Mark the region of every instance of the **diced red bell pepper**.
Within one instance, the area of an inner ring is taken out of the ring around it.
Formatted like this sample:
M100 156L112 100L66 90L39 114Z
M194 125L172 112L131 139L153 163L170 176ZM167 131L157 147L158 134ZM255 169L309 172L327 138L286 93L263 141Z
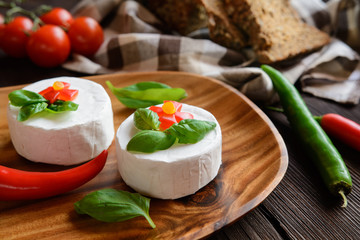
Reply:
M177 122L179 122L184 119L193 119L194 117L191 113L183 112L177 112L174 114Z
M53 91L53 87L49 87L39 92L40 95L44 96L44 94L49 93L47 92Z
M192 114L184 112L181 112L182 106L182 104L178 102L174 101L164 101L164 103L168 102L172 102L174 105L176 112L173 114L166 114L163 109L162 107L155 106L151 106L149 109L154 112L159 116L160 126L159 125L160 130L164 131L170 127L175 123L177 123L184 119L192 119L194 118Z
M160 125L159 127L161 131L163 131L167 129L173 125L175 123L177 123L175 116L176 115L170 114L163 114L160 118L159 116Z
M148 109L158 114L159 117L164 114L163 109L162 111L162 107L154 106L152 106Z
M53 91L49 91L42 95L45 99L49 100L50 104L54 103L58 98L58 97L60 94L60 92L58 91L51 90Z
M78 94L78 90L70 89L67 88L67 89L64 88L63 90L59 91L60 93L58 97L58 100L68 101L72 101L76 98Z
M64 85L64 89L68 89L70 87L70 83L66 82L62 82Z
M70 85L70 83L65 82L61 82L65 86L60 90L54 90L54 87L52 86L45 89L39 92L39 94L43 96L45 99L49 100L50 104L54 103L57 100L69 101L73 101L77 96L78 94L78 90L75 90L69 89Z

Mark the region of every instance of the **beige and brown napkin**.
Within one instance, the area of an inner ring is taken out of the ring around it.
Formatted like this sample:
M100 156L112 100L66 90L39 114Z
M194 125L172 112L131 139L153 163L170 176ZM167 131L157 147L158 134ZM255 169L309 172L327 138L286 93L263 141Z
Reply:
M163 33L162 23L149 11L137 2L130 0L83 0L72 10L75 16L85 15L93 17L104 24L105 41L94 57L90 59L73 53L72 59L65 63L63 67L71 70L89 74L100 74L120 72L157 71L181 71L195 73L220 80L236 88L254 101L271 103L276 100L271 81L255 64L255 57L252 49L245 49L238 51L228 49L213 42L208 39L206 29L201 29L186 36L182 36L176 33ZM292 63L288 63L280 69L292 83L301 80L302 90L319 97L333 100L338 102L355 104L359 102L360 94L360 69L356 70L359 63L359 55L344 42L359 33L359 26L355 27L345 20L348 13L354 14L355 9L359 9L358 2L354 1L356 3L352 9L350 5L343 6L343 2L353 2L349 0L345 1L335 0L324 2L320 0L291 0L292 3L306 22L319 28L338 38L333 37L331 43L320 50ZM349 44L354 42L353 49L358 42L349 40ZM344 21L341 25L337 21ZM345 31L346 25L349 30Z

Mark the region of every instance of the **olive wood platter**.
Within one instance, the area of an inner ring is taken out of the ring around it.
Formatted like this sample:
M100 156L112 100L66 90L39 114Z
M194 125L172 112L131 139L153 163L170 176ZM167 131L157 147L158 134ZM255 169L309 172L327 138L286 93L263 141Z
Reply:
M123 222L111 223L100 222L86 215L79 215L75 212L73 204L92 191L109 188L134 192L122 180L118 171L114 141L110 147L107 162L102 172L89 182L77 189L61 195L45 199L26 201L0 201L0 239L146 239L196 239L205 237L238 219L256 207L274 190L285 174L288 164L288 157L286 147L276 128L264 113L252 102L236 90L217 80L193 74L176 72L147 72L143 73L125 73L85 77L104 86L112 101L115 130L134 110L127 108L119 102L106 86L105 81L110 81L115 87L124 87L141 81L155 81L186 89L188 96L182 102L203 108L210 112L217 118L222 130L222 165L216 178L193 195L174 200L150 199L150 215L156 226L153 230L143 216ZM1 156L0 165L28 171L56 171L70 168L31 162L18 155L12 146L6 118L7 96L12 91L24 86L13 86L0 89L0 140Z

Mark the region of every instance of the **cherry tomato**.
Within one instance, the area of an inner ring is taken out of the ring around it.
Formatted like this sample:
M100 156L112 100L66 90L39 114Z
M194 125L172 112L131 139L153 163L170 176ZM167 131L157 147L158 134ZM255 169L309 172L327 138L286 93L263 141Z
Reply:
M73 52L78 53L85 56L92 56L98 49L102 43L104 38L102 29L98 22L92 18L88 17L79 17L74 20L73 24L69 27L68 34L70 39Z
M66 61L69 55L71 47L69 39L65 31L59 27L55 25L44 25L34 33L33 33L28 42L27 47L27 52L30 58L33 62L39 66L44 67L54 67L59 65Z
M61 8L57 7L59 8L54 8L48 12L42 15L40 18L45 24L51 24L66 28L67 30L72 23L73 21L73 18L70 12L63 8Z
M20 16L16 17L2 29L0 35L1 41L1 46L4 52L8 55L13 57L20 58L26 57L26 45L29 39L29 35L31 34L31 30L33 26L33 21L26 17Z

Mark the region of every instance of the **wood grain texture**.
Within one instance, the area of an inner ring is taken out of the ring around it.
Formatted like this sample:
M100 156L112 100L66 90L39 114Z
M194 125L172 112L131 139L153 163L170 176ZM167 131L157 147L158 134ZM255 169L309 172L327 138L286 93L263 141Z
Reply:
M304 151L300 142L292 131L285 115L276 112L264 110L265 112L273 122L282 136L287 146L290 163L287 172L282 181L273 193L260 205L268 210L270 215L278 222L282 229L286 234L286 239L359 239L360 233L360 227L359 223L360 215L360 153L335 138L330 138L341 154L348 168L353 180L353 188L351 193L347 196L348 202L347 208L341 208L342 202L341 197L336 197L329 193L318 172L311 160ZM326 101L302 93L303 98L313 115L319 116L328 113L337 113L356 122L360 122L360 105L349 105L345 106L331 101Z
M192 239L204 237L236 220L259 205L279 183L285 174L288 163L287 151L284 142L274 126L264 113L245 97L231 88L215 80L191 74L175 72L159 72L155 73L131 73L86 77L102 84L108 92L113 104L115 130L133 111L122 105L105 85L105 81L109 80L117 87L123 87L140 81L158 81L174 87L182 87L187 91L188 97L182 102L204 108L212 113L217 119L222 129L223 139L223 162L218 175L213 181L193 195L175 200L165 200L151 199L150 214L156 225L156 229L151 229L145 219L140 217L122 223L105 223L99 222L87 216L79 215L74 211L73 204L92 191L105 188L112 188L132 191L121 179L117 169L114 143L109 147L109 155L106 166L100 174L88 183L73 191L56 197L34 201L0 202L0 239L18 239L23 238L34 239L89 239L126 239ZM52 171L65 169L61 167L30 162L17 155L12 146L8 131L6 118L7 96L9 92L20 87L4 87L0 91L0 145L3 158L0 164L20 169L39 171Z

